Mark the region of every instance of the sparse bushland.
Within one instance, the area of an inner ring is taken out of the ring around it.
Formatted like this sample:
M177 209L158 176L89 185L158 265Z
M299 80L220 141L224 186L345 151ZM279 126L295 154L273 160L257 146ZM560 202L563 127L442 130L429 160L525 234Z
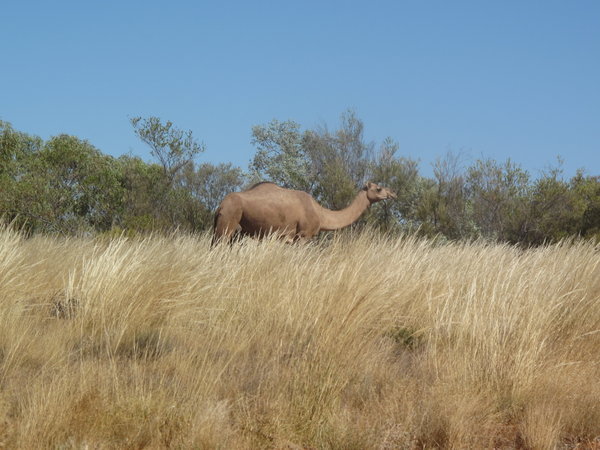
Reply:
M441 236L453 241L480 239L529 247L557 242L575 236L600 242L600 176L588 174L582 169L569 179L563 174L560 157L557 165L535 176L511 160L503 162L487 158L470 161L464 155L449 153L433 163L433 179L420 175L418 161L400 155L398 142L386 137L378 146L364 138L364 123L350 110L342 114L339 129L330 132L326 126L302 131L299 123L274 121L252 128L252 143L257 148L247 172L229 163L214 164L195 160L205 149L192 135L156 117L130 119L135 133L148 147L156 162L147 162L130 154L116 158L103 153L86 140L63 134L46 140L16 130L0 119L0 219L15 224L30 235L41 233L71 236L93 236L97 234L132 235L178 231L203 232L212 227L215 210L227 194L240 191L260 181L272 181L281 186L309 192L324 208L338 210L346 207L368 180L384 186L397 194L396 200L375 205L362 215L357 225L374 227L386 233L401 235L414 233L426 238Z
M210 249L208 236L172 235L167 237L74 239L37 236L27 239L6 228L0 231L0 445L15 448L435 448L538 448L590 446L600 434L600 249L590 243L570 242L528 250L486 243L439 244L425 240L342 234L332 240L300 247L273 241L252 241Z

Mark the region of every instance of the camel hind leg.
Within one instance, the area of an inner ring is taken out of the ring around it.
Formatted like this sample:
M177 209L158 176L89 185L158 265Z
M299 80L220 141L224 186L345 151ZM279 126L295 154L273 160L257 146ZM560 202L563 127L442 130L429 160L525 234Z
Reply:
M237 197L227 196L223 201L221 205L217 210L215 214L213 233L212 246L221 241L230 242L235 233L241 230L240 222L242 215L242 209L240 200Z

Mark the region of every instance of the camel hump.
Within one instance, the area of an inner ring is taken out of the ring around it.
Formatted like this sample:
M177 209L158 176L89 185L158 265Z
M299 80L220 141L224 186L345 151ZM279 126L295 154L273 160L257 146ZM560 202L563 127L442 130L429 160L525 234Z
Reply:
M267 181L261 181L263 182L259 182L253 185L249 188L246 190L252 190L257 187L264 185L268 185L277 186L275 183Z

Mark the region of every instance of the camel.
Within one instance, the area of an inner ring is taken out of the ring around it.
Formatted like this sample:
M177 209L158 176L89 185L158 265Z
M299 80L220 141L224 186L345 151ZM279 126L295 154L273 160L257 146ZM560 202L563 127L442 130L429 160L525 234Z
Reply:
M331 231L340 229L353 224L372 203L396 197L395 193L370 181L361 189L348 207L338 211L333 211L320 206L314 198L306 192L282 188L271 182L261 182L242 192L228 194L222 201L215 214L213 244L220 241L230 242L236 233L260 238L270 234L276 234L287 242L307 242L321 231Z

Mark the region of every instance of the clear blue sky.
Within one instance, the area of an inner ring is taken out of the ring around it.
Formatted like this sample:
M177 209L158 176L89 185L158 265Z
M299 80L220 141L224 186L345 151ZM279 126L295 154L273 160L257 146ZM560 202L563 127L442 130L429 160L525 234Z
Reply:
M160 2L150 1L19 1L4 2L0 14L0 119L13 123L14 128L46 138L65 132L88 140L103 152L117 156L128 152L150 159L147 149L133 134L128 117L156 115L194 133L208 148L199 161L230 161L245 168L254 152L251 142L251 127L274 119L298 121L306 129L325 123L332 129L337 127L340 114L351 107L365 123L367 139L380 142L389 135L400 144L399 154L420 159L422 173L428 174L432 160L450 150L475 158L483 156L503 160L509 157L535 174L554 162L556 155L564 156L567 175L584 166L589 174L600 174L600 1L346 1Z

